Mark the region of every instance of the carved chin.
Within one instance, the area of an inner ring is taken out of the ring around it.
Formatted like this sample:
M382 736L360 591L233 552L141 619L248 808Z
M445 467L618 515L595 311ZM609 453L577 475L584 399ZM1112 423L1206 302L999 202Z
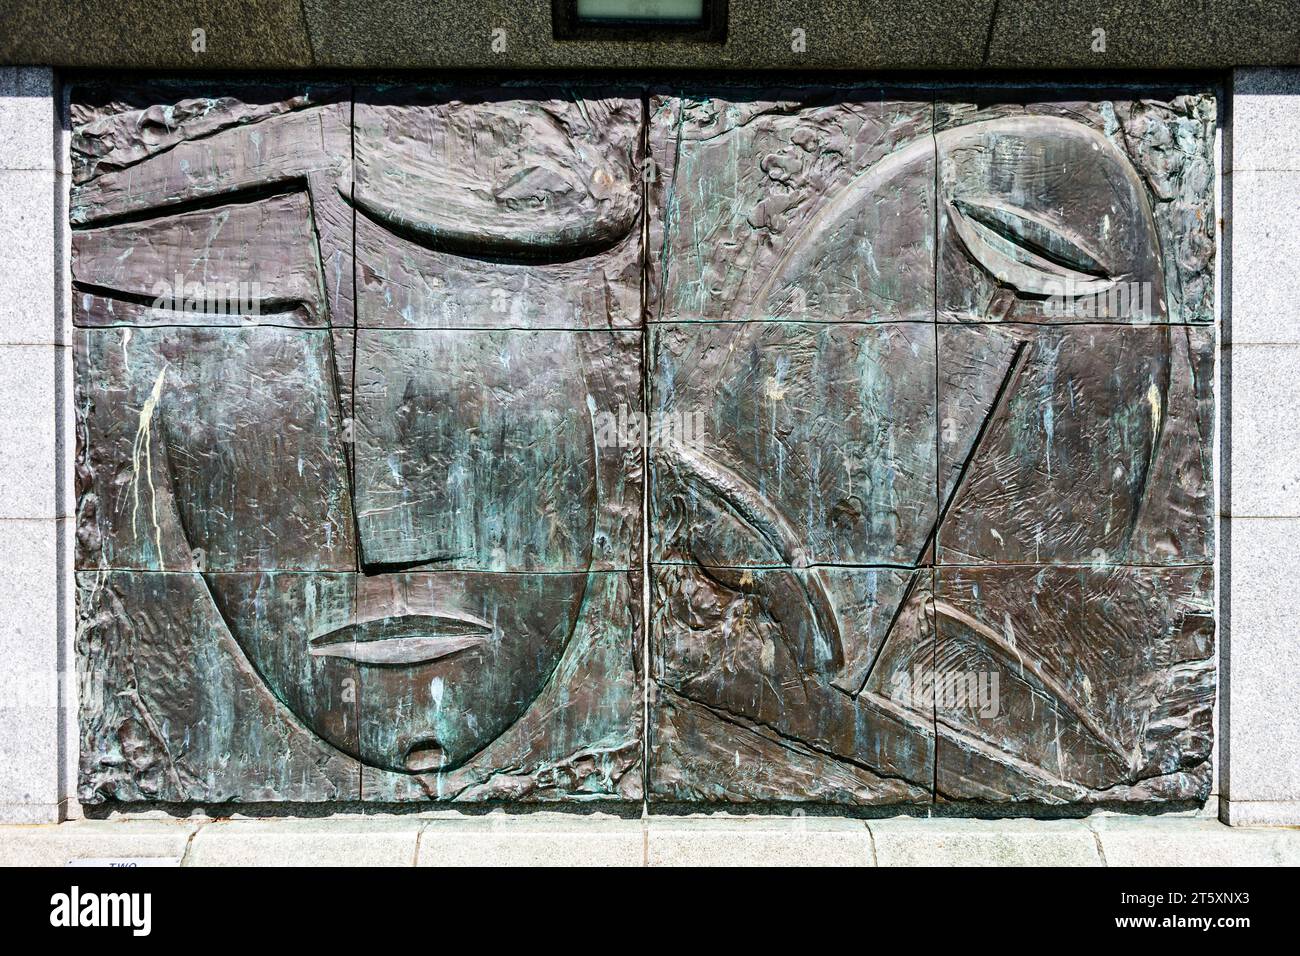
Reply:
M570 640L587 585L587 574L519 574L445 571L427 571L385 575L298 573L208 576L209 588L233 636L270 691L312 731L338 749L373 766L402 773L455 769L483 749L520 718L544 687Z

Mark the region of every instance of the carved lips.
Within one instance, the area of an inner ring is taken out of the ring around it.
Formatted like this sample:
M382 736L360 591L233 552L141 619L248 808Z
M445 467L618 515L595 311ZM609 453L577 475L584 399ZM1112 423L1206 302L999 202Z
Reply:
M338 629L313 639L310 643L310 655L317 657L337 657L354 661L362 665L389 666L428 663L486 643L495 631L489 623L468 615L446 613L439 615L398 615L365 622Z

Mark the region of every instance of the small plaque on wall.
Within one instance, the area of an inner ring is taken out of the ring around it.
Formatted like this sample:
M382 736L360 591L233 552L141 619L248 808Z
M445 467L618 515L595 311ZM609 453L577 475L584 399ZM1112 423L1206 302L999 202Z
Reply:
M126 857L124 858L79 858L70 860L65 866L70 867L111 868L170 867L178 867L182 864L180 858L168 857L146 857L134 858Z

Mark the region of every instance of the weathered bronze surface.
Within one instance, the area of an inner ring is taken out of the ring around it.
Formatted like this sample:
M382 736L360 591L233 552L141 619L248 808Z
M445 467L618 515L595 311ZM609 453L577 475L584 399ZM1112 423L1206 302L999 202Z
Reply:
M73 266L78 418L78 639L84 800L248 801L641 799L675 802L1188 801L1208 794L1215 680L1212 600L1213 97L1145 90L1071 95L838 87L779 90L516 86L506 89L158 83L138 88L79 87L73 94Z
M690 447L668 441L649 450L653 707L648 744L650 797L670 801L1130 801L1203 798L1208 792L1214 674L1211 581L1213 101L1204 97L969 102L938 90L933 100L885 90L756 91L735 89L656 93L650 101L650 152L664 173L650 188L649 362L650 408L660 415L700 409L707 423Z
M609 91L498 92L248 89L200 94L162 89L85 93L75 104L74 268L78 365L83 798L187 800L626 799L642 796L642 703L640 618L641 450L598 442L597 412L640 413L641 102Z

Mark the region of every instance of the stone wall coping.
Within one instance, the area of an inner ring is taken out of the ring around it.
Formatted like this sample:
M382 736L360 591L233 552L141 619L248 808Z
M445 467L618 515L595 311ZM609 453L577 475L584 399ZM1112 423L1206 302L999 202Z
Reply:
M285 818L129 817L72 821L59 824L0 826L0 865L66 865L77 860L153 860L183 866L256 865L786 865L890 866L1067 865L1095 866L1208 865L1300 865L1300 828L1230 827L1204 816L1140 817L1104 813L1070 820L922 818L857 819L813 816L708 815L626 818L611 815L540 812L468 814L442 810L424 813Z

